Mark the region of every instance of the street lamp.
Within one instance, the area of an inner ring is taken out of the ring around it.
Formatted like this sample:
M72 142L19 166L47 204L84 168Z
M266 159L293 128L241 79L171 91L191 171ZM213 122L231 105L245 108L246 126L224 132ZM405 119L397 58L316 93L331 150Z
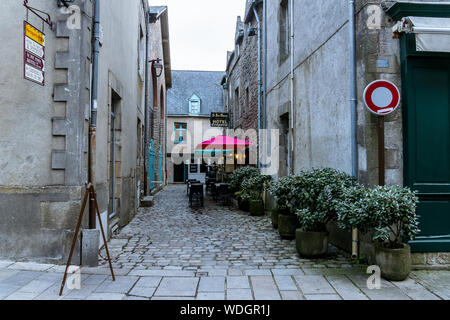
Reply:
M156 76L158 79L161 75L164 67L163 66L161 63L161 59L159 58L155 59L153 59L149 61L152 65L152 69L156 70L155 71Z

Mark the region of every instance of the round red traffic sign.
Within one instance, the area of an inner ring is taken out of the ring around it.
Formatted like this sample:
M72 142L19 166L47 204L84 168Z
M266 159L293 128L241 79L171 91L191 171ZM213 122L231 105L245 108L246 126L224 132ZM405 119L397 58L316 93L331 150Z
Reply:
M398 107L400 103L400 92L397 86L391 82L386 80L376 80L367 86L364 92L364 101L368 109L373 113L377 115L387 115L395 111Z

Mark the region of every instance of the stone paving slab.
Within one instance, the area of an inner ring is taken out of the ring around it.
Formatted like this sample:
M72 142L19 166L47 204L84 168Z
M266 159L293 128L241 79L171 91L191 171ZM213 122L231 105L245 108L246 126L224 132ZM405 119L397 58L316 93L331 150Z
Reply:
M282 300L278 289L272 276L252 276L250 278L253 289L254 295L256 300Z
M280 293L283 301L284 300L305 300L305 298L300 292L296 291L280 291Z
M332 287L328 281L322 276L310 276L304 275L306 276L294 276L295 281L305 296L307 295L320 294L336 294L336 291Z
M225 277L201 277L200 280L199 289L198 287L198 292L225 292Z
M227 300L253 300L252 291L251 289L228 289L227 292Z
M162 280L154 296L167 297L195 297L199 280L198 278L167 277Z
M344 300L368 300L368 297L344 275L336 275L332 276L327 276L326 278L331 285Z

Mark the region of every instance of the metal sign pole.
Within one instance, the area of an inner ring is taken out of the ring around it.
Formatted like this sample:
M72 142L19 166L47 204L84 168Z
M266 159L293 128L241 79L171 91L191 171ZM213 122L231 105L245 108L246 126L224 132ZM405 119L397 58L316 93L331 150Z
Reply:
M378 116L378 151L379 173L379 185L384 187L385 183L385 131L384 129L385 125L385 121L384 116Z

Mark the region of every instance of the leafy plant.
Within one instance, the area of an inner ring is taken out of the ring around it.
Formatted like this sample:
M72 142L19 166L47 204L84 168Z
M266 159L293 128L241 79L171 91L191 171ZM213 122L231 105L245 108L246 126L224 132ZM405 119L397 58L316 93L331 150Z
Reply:
M264 190L266 185L272 178L268 176L260 174L246 179L245 178L241 185L241 190L235 194L243 201L252 200L261 200L262 193Z
M337 205L338 219L338 223L341 228L349 229L356 228L363 232L374 231L373 236L373 240L383 243L383 245L389 248L401 248L406 243L414 238L414 236L420 232L418 218L416 214L416 208L418 200L416 194L409 189L397 186L389 187L384 187L378 186L370 189L361 188L350 188L345 191L345 200L341 202Z
M345 173L329 168L323 169L314 169L300 174L296 186L296 195L295 203L298 209L296 212L303 230L313 232L321 232L326 231L326 224L331 221L337 220L336 207L343 197L345 189L357 185L356 179Z
M239 168L232 173L229 178L230 188L232 192L237 193L235 192L240 192L242 189L242 183L246 180L244 179L250 178L261 175L259 169L252 167L241 167L243 168Z
M298 177L294 176L286 176L282 177L277 181L270 183L268 190L272 196L276 197L277 201L278 207L285 208L288 212L293 213L293 206L291 202L294 196L293 188L297 182Z

